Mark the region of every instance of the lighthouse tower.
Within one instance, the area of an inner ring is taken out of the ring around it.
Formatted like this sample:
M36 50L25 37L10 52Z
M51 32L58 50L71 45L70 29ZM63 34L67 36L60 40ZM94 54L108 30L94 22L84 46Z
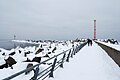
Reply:
M96 38L96 20L94 20L94 41Z

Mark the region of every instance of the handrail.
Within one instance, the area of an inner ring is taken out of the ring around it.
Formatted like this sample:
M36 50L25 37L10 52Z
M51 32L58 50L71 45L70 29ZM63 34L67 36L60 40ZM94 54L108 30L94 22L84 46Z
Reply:
M52 77L53 77L53 73L56 67L57 66L62 68L63 67L63 63L66 61L67 62L69 62L69 58L72 57L74 57L72 56L76 54L74 53L77 53L80 49L86 45L86 41L85 43L81 44L78 46L76 46L65 51L53 56L53 57L50 58L46 60L41 62L41 63L35 65L27 69L21 71L6 78L2 79L3 80L9 80L14 78L28 71L29 71L33 70L34 72L34 76L29 80L38 80L40 78L42 77L40 76L45 77L41 80L45 79L46 76ZM45 63L50 60L52 60L53 58L54 60L53 64L52 64L45 69L39 73L39 67L40 65ZM63 54L64 54L62 58L60 58L57 62L57 57ZM46 74L46 73L50 72L49 73L47 76ZM67 55L68 50L69 52ZM45 73L43 72L47 72Z

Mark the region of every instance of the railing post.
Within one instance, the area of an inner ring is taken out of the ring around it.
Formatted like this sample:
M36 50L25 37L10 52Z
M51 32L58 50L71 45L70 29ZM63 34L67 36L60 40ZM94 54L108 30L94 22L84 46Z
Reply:
M64 53L61 63L60 67L63 68L64 58L65 60L66 53Z
M77 46L76 52L77 54L79 50L79 46Z
M71 54L71 58L73 58L74 47Z
M52 67L50 71L51 71L49 75L49 77L53 77L53 73L55 66L55 65L57 61L57 56L54 60Z
M33 69L34 72L34 76L29 80L37 80L37 78L39 70L39 66L37 66L37 67L34 71Z
M76 54L79 50L79 46L77 46L76 50Z
M77 47L77 52L79 52L79 48L80 46Z
M77 53L77 46L75 49L75 53Z
M73 54L74 56L76 52L76 48L75 47Z
M81 48L81 45L79 46L78 47L78 52Z
M69 58L71 53L71 48L67 57L66 61L69 62Z

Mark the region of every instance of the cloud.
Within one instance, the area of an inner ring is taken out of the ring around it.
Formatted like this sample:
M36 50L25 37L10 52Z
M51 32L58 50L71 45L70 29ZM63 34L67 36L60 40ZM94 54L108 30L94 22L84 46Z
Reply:
M3 38L9 38L13 36L14 34L18 35L18 38L23 39L31 38L32 39L71 39L79 37L79 38L83 37L88 38L88 37L93 38L93 20L96 19L97 21L97 37L100 38L106 38L112 31L112 33L110 36L114 38L118 38L119 32L118 30L119 28L120 23L119 22L120 20L118 16L120 16L120 7L119 5L120 1L116 0L112 1L113 0L90 0L92 1L86 0L33 0L0 0L0 29L0 37Z

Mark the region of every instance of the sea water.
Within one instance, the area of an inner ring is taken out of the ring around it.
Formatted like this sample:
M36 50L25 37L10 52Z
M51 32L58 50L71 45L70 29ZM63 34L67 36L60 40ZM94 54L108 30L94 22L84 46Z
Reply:
M13 48L17 48L15 47L19 46L23 48L29 46L38 46L38 44L25 43L19 42L15 42L9 39L0 39L0 48L3 48L9 50Z

